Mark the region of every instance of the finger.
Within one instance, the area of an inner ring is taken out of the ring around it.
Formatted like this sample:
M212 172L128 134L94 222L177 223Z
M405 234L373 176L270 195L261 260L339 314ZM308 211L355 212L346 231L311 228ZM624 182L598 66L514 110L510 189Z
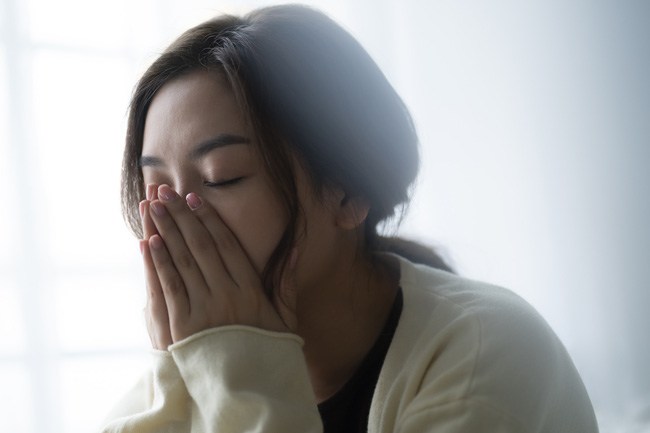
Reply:
M150 201L157 199L158 199L157 191L159 186L156 184L147 184L146 189L146 199Z
M237 238L225 224L213 207L207 204L195 193L190 193L186 198L187 203L194 215L198 218L209 233L215 244L222 261L226 269L239 288L248 287L261 290L261 284L259 275L253 266L248 256L241 246Z
M140 204L140 212L142 220L143 234L143 238L147 239L154 234L158 233L152 219L150 215L150 209L149 204L152 200L157 199L157 192L158 184L147 184L146 189L146 200L143 200Z
M175 225L189 252L199 269L208 290L213 289L226 290L236 288L236 284L227 271L222 261L217 247L209 232L201 222L188 207L185 201L174 191L166 185L161 185L158 194ZM168 240L163 236L166 242Z
M145 279L147 290L147 304L146 308L147 326L151 341L154 348L162 350L166 350L172 342L169 321L169 317L165 300L148 244L148 240L140 240L140 247L143 257L145 272Z
M174 340L174 329L178 329L178 325L182 325L189 313L189 301L185 285L173 262L165 244L160 236L156 234L151 237L148 241L148 245L153 263L161 285L161 289L165 302L168 314L171 334Z
M143 231L143 239L148 239L154 234L158 233L155 225L151 217L150 201L144 199L139 206Z
M146 318L147 328L153 347L157 349L164 350L171 344L171 336L169 328L169 320L161 285L153 263L148 245L148 240L152 235L158 233L150 214L149 200L144 200L140 202L139 207L143 232L143 240L140 241L140 247L143 257L145 269L145 280L147 288L147 295ZM151 196L148 188L147 190L147 197Z

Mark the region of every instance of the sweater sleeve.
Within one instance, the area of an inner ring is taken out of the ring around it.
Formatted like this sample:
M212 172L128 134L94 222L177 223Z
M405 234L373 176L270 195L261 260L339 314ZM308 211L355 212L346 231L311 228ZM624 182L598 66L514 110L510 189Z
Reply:
M290 431L298 433L322 433L322 425L308 375L300 338L293 334L273 332L245 326L226 326L211 329L198 333L170 346L166 356L160 355L153 373L147 402L128 397L122 407L131 414L113 420L102 433L241 433L245 432L284 433Z
M136 385L116 406L108 417L109 421L101 433L155 433L169 432L180 433L189 432L189 396L177 367L170 353L166 351L153 351L153 369L141 379Z
M292 334L272 332L246 326L227 326L204 331L171 346L170 350L183 378L192 400L192 432L234 433L249 432L284 433L289 431L306 433L322 431L321 421L309 379L302 349L302 339Z

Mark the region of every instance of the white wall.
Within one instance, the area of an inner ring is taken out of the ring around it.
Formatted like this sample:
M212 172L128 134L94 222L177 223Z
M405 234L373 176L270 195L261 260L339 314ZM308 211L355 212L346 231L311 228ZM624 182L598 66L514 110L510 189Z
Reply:
M399 58L400 63L390 69L416 117L422 137L424 161L421 181L405 232L441 243L451 254L464 274L510 286L534 304L552 324L571 352L598 409L603 431L633 431L637 422L650 429L650 315L646 314L650 304L650 97L650 4L642 2L587 1L483 2L439 1L416 7L417 1L388 6L401 25L397 34L396 56L379 55L387 64Z

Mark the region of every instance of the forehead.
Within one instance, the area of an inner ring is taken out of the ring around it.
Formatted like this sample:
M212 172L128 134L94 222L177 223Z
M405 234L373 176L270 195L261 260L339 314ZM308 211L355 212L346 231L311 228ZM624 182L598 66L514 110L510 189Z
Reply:
M190 150L192 146L210 139L220 134L233 134L250 137L244 114L237 103L232 91L218 72L201 70L189 73L174 79L162 86L153 98L146 117L143 141L143 154L164 157L175 157Z

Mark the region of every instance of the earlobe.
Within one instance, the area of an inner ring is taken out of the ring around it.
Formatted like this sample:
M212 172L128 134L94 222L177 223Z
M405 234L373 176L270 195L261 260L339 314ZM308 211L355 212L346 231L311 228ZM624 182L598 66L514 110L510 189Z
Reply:
M369 206L366 201L359 197L351 197L347 194L344 193L339 201L336 220L337 226L346 230L352 230L358 228L365 220L369 211Z

